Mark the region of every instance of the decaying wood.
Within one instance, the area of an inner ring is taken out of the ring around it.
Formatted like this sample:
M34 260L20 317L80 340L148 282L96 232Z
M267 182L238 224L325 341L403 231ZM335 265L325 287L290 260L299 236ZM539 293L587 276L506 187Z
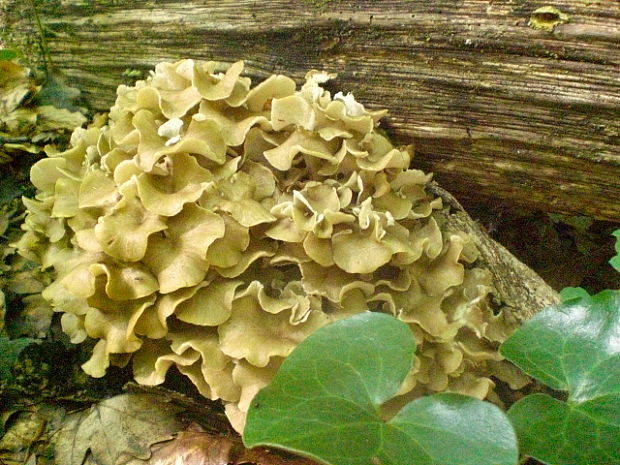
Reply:
M227 62L246 59L248 75L260 79L273 72L284 73L300 81L308 69L317 68L340 73L331 89L352 91L359 100L374 108L388 107L390 114L383 125L400 143L416 142L418 167L434 172L439 183L461 199L512 204L551 211L583 214L620 222L620 3L616 0L559 0L537 1L509 0L157 0L100 1L68 0L0 0L5 26L4 42L22 44L32 60L39 52L31 5L37 3L51 61L85 92L86 100L97 109L107 109L114 100L115 89L128 69L148 70L158 61L189 57ZM551 31L537 30L528 25L533 11L542 6L554 6L569 18Z
M527 320L541 309L559 303L559 296L539 275L520 261L504 247L492 239L480 225L472 219L454 197L435 183L431 182L427 189L432 193L442 198L446 208L433 214L442 219L442 229L447 232L463 231L469 235L480 253L476 266L488 269L493 276L494 296L499 306L508 308L508 314L520 322Z

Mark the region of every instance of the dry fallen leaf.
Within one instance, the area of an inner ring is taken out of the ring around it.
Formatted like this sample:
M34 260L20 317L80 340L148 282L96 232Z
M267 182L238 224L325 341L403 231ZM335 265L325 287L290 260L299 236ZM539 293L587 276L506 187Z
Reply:
M69 415L64 425L60 430L54 443L56 463L67 465L82 465L89 450L95 462L99 465L124 465L136 458L145 460L151 457L151 445L172 438L174 433L182 429L182 424L177 418L180 408L167 403L160 402L156 396L145 394L124 394L106 400L94 405L88 410Z
M132 461L129 465L240 465L244 464L251 465L316 465L316 463L305 459L286 459L263 448L251 449L246 449L238 437L227 437L207 432L196 423L192 423L186 430L178 434L174 440L152 446L153 454L151 459L146 462L142 461Z
M2 60L0 63L0 113L7 114L18 108L22 103L25 98L35 90L35 85L30 70L11 61L6 61Z
M201 428L193 423L187 430L180 433L174 440L153 446L153 454L151 458L147 465L227 465L233 448L236 443L226 438L204 432Z
M45 429L45 419L39 416L36 411L24 411L14 414L15 417L11 425L0 439L0 463L5 464L22 464L27 463L28 459L33 455L31 449L33 445L41 436Z
M234 462L234 465L311 465L318 465L317 462L301 458L295 458L287 459L275 454L268 449L260 448L253 449L247 449L238 460Z
M49 439L49 432L54 430L65 415L65 408L41 404L28 407L23 410L11 410L0 413L0 461L1 465L45 465L50 464L48 455L47 446Z

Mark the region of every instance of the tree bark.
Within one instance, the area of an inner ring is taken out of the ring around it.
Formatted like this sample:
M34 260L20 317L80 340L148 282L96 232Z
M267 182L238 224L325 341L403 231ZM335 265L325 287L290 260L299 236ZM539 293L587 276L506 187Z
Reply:
M488 269L492 276L494 289L492 293L495 301L512 318L521 323L528 319L541 309L559 303L559 296L540 276L510 253L505 247L493 240L479 224L470 217L460 204L451 194L440 187L434 181L428 184L429 191L442 198L445 208L433 214L439 219L443 230L447 232L466 232L478 250L480 255L476 262L477 266Z
M43 48L48 49L51 63L66 73L71 83L84 91L87 100L95 109L104 110L114 102L115 89L128 69L149 70L157 61L190 58L230 62L246 60L246 74L258 80L272 73L284 73L300 81L309 69L316 68L338 73L338 79L328 85L333 90L350 91L368 107L390 109L383 125L398 143L416 143L416 166L434 172L441 185L461 199L489 203L501 203L620 221L620 1L614 0L554 0L544 1L502 0L194 0L123 0L34 0L45 32ZM0 0L6 29L2 39L8 45L17 44L30 60L41 59L30 3L19 0ZM547 13L547 20L559 19L559 13L568 17L550 30L535 30L529 23L536 8L553 5L558 13Z

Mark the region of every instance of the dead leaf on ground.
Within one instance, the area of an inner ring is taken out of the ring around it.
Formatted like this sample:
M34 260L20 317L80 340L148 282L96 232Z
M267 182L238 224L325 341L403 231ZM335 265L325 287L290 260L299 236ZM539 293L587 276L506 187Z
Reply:
M100 465L124 465L136 458L145 460L151 458L151 444L172 439L174 433L182 429L182 424L177 415L181 409L170 404L161 402L155 396L144 394L124 394L106 400L94 405L88 410L69 415L64 425L59 431L54 442L55 455L57 463L65 465L82 465L89 450L95 462Z
M232 437L226 437L207 432L197 424L193 423L184 431L178 434L174 440L164 443L154 445L152 458L146 462L142 461L132 461L129 465L240 465L244 464L251 465L316 465L316 463L305 459L286 459L265 449L245 449L240 439Z
M193 425L186 431L181 432L174 440L164 443L157 444L152 447L154 453L148 463L135 461L132 465L176 465L180 464L187 465L227 465L231 454L231 450L235 446L234 442L226 438L204 432L195 425Z
M45 420L41 418L34 412L20 412L11 426L0 440L0 463L10 463L21 464L25 463L32 454L31 449L32 445L40 438L45 429Z
M0 414L0 422L5 431L4 435L0 434L0 464L15 465L43 464L47 463L44 458L46 452L49 429L54 427L64 416L64 409L60 407L50 407L42 404L41 406L32 406L24 410L9 410Z
M260 448L254 449L246 449L244 453L233 465L312 465L318 465L318 463L309 459L295 458L287 459L275 454L268 449Z
M3 61L0 61L0 113L8 114L13 111L21 105L25 98L35 90L35 85L30 70L11 61Z
M76 111L72 112L64 108L60 109L50 105L45 105L37 108L38 120L38 132L54 131L63 129L72 130L77 127L82 126L87 120L85 116L81 113Z

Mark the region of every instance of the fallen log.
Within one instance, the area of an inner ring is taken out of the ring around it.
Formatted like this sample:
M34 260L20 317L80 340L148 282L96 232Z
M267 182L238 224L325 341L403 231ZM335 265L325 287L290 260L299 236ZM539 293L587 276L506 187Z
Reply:
M418 167L435 173L438 181L458 198L490 203L501 203L620 221L620 83L617 72L620 61L620 4L615 0L584 2L553 0L546 2L422 0L418 1L287 0L127 1L40 1L2 0L1 5L5 46L18 46L29 61L50 63L64 71L95 109L107 109L114 100L114 90L124 75L150 70L157 61L188 57L229 62L246 59L246 73L256 79L277 71L300 80L308 69L317 68L340 74L330 87L351 92L369 107L390 109L384 126L397 141L416 144ZM37 38L37 16L44 31L43 42Z

